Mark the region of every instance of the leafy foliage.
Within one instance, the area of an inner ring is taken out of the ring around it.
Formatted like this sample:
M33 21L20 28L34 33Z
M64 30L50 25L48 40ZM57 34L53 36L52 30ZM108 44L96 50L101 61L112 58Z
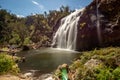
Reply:
M12 58L12 57L3 53L4 54L0 54L0 74L7 73L5 72L10 72L15 73L19 71L18 67L17 67L15 62Z
M120 80L120 67L116 67L118 68L114 69L113 73L114 77L115 80Z
M52 33L53 28L61 18L65 17L66 15L70 14L71 11L70 10L68 6L64 7L65 6L61 6L59 11L55 10L52 10L48 12L50 13L45 12L44 14L40 14L30 15L26 17L22 18L20 18L4 9L0 9L0 44L15 44L20 45L36 43L42 43L46 44L51 42Z

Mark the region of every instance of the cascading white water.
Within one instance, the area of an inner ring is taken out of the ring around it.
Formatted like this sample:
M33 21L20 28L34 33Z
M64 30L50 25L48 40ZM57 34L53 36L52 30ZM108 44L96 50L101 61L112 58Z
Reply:
M101 33L100 24L99 11L98 9L100 5L100 3L98 3L98 0L96 0L96 12L97 20L96 25L97 23L96 27L97 25L97 32L99 44L100 46L102 42Z
M56 45L57 48L61 48L65 49L74 50L76 49L76 45L77 33L77 28L78 22L82 14L83 14L84 8L83 9L77 10L66 17L61 20L61 24L60 24L59 28L55 34L54 38L53 36L53 41L52 45Z

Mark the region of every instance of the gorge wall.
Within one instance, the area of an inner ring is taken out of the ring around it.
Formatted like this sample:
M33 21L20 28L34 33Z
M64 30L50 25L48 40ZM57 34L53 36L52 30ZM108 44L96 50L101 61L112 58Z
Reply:
M78 22L77 29L78 33L77 31L76 47L76 50L80 51L84 50L88 50L92 49L96 47L115 46L120 46L120 34L119 36L120 32L120 9L119 4L120 6L120 1L118 0L93 0L93 2L85 8L85 9L82 15L80 15L80 18ZM97 21L99 20L100 26L99 24L100 30L99 28L100 34L100 36L101 40L99 40L97 29L97 23L98 25ZM55 26L55 27L59 27L57 26L59 25ZM97 11L98 8L98 13ZM58 24L60 23L59 21Z

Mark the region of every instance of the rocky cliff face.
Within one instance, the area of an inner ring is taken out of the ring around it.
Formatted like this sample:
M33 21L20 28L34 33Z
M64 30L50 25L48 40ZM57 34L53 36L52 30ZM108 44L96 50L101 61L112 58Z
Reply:
M119 36L120 32L120 9L119 4L120 6L120 1L118 0L93 0L93 2L85 8L84 12L83 13L78 22L77 28L78 32L77 35L76 50L80 51L84 50L88 50L92 49L96 47L115 46L120 46L120 34ZM58 21L58 25L53 28L55 28L57 29L53 31L56 32L56 30L57 30L60 23L60 21ZM99 31L98 29L99 26Z
M91 49L97 47L111 46L110 45L116 46L120 45L120 34L119 36L120 32L120 9L119 4L120 6L120 1L118 0L98 0L98 3L97 0L94 0L91 4L87 6L85 12L84 10L84 14L81 17L79 21L77 39L77 50L82 50ZM100 28L100 36L101 40L100 41L98 37L97 26L97 20L99 20L100 26L99 24ZM98 15L97 12L97 8L98 10Z

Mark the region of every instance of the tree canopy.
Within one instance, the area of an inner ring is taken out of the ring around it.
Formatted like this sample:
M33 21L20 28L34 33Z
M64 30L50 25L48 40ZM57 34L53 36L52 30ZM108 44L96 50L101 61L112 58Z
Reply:
M1 8L0 11L0 44L13 44L22 45L27 44L38 43L42 45L43 44L50 43L51 41L52 34L53 32L53 28L57 23L60 19L66 16L72 12L68 6L64 7L65 6L61 6L59 11L57 10L51 10L47 13L48 12L44 12L44 14L38 14L32 15L32 14L26 17L18 17L14 14L12 14L6 10Z

